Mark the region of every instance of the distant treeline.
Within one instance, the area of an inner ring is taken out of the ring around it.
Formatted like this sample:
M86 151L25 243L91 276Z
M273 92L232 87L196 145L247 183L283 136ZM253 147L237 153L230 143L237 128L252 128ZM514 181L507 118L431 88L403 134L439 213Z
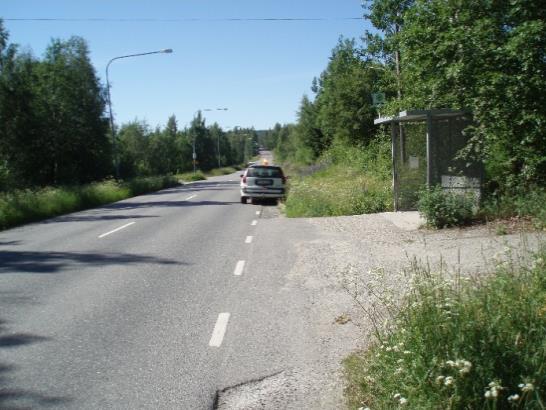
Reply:
M19 46L8 42L8 35L0 19L0 191L22 188L56 185L75 185L112 177L115 173L114 147L106 113L106 88L101 83L89 58L89 50L84 39L75 36L65 41L53 39L40 60L28 52L20 51ZM258 136L254 130L237 128L225 133L216 123L208 127L199 112L188 127L180 131L174 115L170 117L165 128L152 129L143 122L137 121L122 125L117 131L117 149L121 178L179 173L193 169L192 147L194 139L198 168L205 171L220 165L224 166L242 163L256 153Z
M372 123L378 112L372 105L372 92L384 92L388 103L381 110L381 115L391 115L407 109L434 109L447 108L468 110L474 115L475 125L465 131L471 136L470 144L462 154L485 163L488 187L502 191L523 191L534 186L544 186L546 182L546 12L543 1L533 0L488 1L484 0L447 2L443 0L367 0L364 5L365 18L373 24L376 31L363 33L362 42L340 39L325 70L311 85L312 97L303 96L296 125L277 125L266 137L270 146L276 146L277 157L301 163L312 163L331 147L355 145L365 147L382 131Z

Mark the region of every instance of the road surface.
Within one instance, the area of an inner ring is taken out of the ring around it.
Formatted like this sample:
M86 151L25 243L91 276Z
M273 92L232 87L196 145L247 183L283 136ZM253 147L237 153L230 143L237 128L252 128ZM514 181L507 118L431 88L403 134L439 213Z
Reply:
M0 233L0 408L136 409L144 408L213 409L219 391L238 384L278 374L293 366L295 358L307 356L305 321L298 309L305 304L297 290L286 289L283 277L297 257L286 236L302 235L302 231L284 232L271 222L277 211L274 206L239 204L239 173L137 197L105 206L44 221Z

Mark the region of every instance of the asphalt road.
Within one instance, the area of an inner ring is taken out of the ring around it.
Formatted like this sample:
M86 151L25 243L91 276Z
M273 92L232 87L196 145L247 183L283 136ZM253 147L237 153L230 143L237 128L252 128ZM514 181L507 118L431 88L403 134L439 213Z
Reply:
M294 261L295 253L281 230L272 235L262 226L263 216L276 214L273 206L239 204L239 173L137 197L95 209L68 215L0 233L0 408L134 409L139 408L213 409L218 390L247 381L261 378L287 368L302 347L294 348L293 339L304 341L303 326L297 314L299 294L283 292L282 272L286 272Z

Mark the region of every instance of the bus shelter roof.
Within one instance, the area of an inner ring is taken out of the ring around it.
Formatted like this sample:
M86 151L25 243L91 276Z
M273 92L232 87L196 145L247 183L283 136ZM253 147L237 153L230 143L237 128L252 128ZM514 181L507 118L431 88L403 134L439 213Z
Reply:
M404 122L425 121L428 119L444 119L467 115L468 111L448 109L437 109L433 110L408 110L400 112L398 116L390 117L380 117L374 120L374 125L383 124L387 124L395 122Z

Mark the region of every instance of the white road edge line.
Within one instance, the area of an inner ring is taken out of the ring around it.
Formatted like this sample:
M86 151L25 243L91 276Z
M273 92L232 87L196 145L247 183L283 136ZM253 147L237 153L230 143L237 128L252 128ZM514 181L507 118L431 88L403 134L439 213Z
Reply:
M247 236L245 240L246 245L247 244L250 244L252 242L253 238L253 236Z
M258 222L257 220L253 220L251 224L252 226L256 226Z
M193 194L195 195L192 195L186 198L185 200L190 200L196 197L198 195Z
M131 225L135 224L134 220L133 222L128 223L111 231L105 233L98 236L98 238L102 238L107 236L111 234L121 230Z
M256 215L260 215L261 211L256 211Z
M243 260L239 260L236 265L234 272L234 275L237 276L241 276L243 272L245 264L245 261Z
M222 343L227 327L230 316L230 313L220 313L214 328L209 344L210 347L220 347Z

